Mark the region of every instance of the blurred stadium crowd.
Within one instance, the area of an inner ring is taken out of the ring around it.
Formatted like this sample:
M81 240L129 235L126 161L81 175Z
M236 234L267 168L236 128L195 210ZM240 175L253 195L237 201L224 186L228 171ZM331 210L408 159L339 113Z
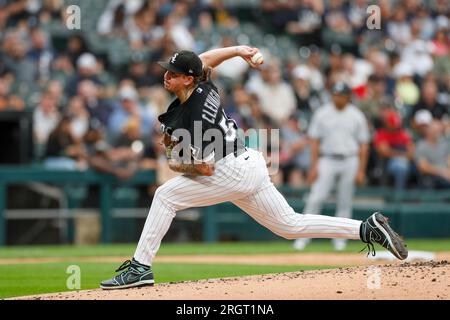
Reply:
M224 108L241 128L280 128L280 173L273 177L275 183L303 187L310 162L310 150L306 132L312 113L330 100L329 89L338 79L347 82L353 91L353 101L367 117L372 137L370 157L367 172L369 185L394 185L400 189L417 186L433 188L450 187L450 8L447 0L422 1L418 0L379 1L355 0L255 0L249 1L213 0L155 1L133 0L0 0L0 111L29 111L33 113L34 160L48 167L81 170L90 167L127 178L140 168L157 168L159 183L173 175L165 165L164 152L158 143L160 136L157 115L165 110L172 98L162 87L163 71L156 62L167 59L179 48L199 53L215 47L243 44L259 47L266 58L261 71L250 70L246 62L237 58L225 62L216 69L212 77L221 90ZM78 5L81 9L81 30L69 30L66 25L69 5ZM367 27L367 8L372 2L380 6L381 28L372 30Z

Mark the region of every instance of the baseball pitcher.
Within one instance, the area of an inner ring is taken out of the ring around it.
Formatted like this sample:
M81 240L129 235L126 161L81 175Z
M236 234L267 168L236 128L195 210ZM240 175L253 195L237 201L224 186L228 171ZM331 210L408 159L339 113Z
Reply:
M231 201L258 222L276 234L287 239L308 238L336 238L360 240L368 245L370 252L374 253L373 242L380 244L399 259L405 259L408 253L403 241L389 226L386 218L381 213L374 213L365 222L344 218L296 213L271 182L265 160L261 153L252 149L247 149L237 135L237 124L227 116L221 105L218 90L209 77L210 70L226 60L235 57L241 57L256 69L263 60L258 49L246 46L236 46L211 50L199 55L188 51L177 52L166 62L159 63L166 71L164 77L164 87L177 97L170 105L165 113L159 116L165 136L164 142L166 146L169 165L172 170L183 174L168 181L157 189L143 230L133 258L124 262L117 270L119 274L101 283L102 289L113 289L134 287L154 284L154 278L151 266L162 240L177 212L192 207L208 206L227 201ZM198 139L198 131L206 138Z

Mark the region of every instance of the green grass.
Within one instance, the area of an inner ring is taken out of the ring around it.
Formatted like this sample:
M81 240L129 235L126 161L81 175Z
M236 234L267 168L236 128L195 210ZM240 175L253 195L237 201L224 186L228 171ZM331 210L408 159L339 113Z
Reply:
M172 255L225 254L243 254L290 253L295 252L292 248L292 241L279 241L275 242L232 242L208 244L204 243L167 243L162 245L158 255ZM110 245L80 246L65 245L55 246L15 246L0 248L0 258L28 258L51 257L70 257L93 256L131 256L136 248L136 244L114 244ZM412 239L407 241L409 250L442 251L450 251L450 239ZM329 240L314 240L303 252L334 252ZM358 252L364 245L358 241L350 241L345 252Z
M67 273L67 269L72 263L57 263L14 265L0 265L0 298L56 292L72 291L75 289L68 289L66 283L71 274ZM237 265L187 264L176 264L160 263L154 266L155 278L156 283L171 282L238 276L306 270L327 268L331 267L320 267L293 266ZM74 262L74 264L80 267L81 275L81 290L91 289L99 287L99 282L114 276L114 270L118 267L117 264L105 263L78 263Z

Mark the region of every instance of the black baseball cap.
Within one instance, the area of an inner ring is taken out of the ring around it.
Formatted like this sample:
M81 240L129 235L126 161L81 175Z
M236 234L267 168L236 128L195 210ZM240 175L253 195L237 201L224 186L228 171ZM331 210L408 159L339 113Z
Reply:
M179 73L195 77L200 76L202 73L203 66L202 62L198 56L193 52L184 50L175 53L169 60L169 62L158 62L159 65L165 69L171 71L175 73Z
M349 86L343 82L338 82L334 84L331 91L333 94L346 95L351 95L352 92Z

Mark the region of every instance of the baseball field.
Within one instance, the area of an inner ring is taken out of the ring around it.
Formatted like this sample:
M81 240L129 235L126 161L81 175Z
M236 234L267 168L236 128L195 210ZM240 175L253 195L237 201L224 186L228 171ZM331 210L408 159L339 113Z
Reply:
M450 299L450 243L450 239L428 240L408 240L409 252L433 252L436 258L431 262L415 260L401 263L390 259L368 259L365 252L359 252L363 247L360 242L350 242L346 250L338 253L334 252L329 241L316 240L302 252L293 251L291 241L202 244L204 243L173 243L163 244L153 266L156 285L152 287L111 291L103 291L97 288L100 281L111 277L123 261L130 258L135 248L135 244L86 246L42 246L8 247L0 249L0 298L59 299L351 299ZM379 250L380 257L384 257L384 252Z

